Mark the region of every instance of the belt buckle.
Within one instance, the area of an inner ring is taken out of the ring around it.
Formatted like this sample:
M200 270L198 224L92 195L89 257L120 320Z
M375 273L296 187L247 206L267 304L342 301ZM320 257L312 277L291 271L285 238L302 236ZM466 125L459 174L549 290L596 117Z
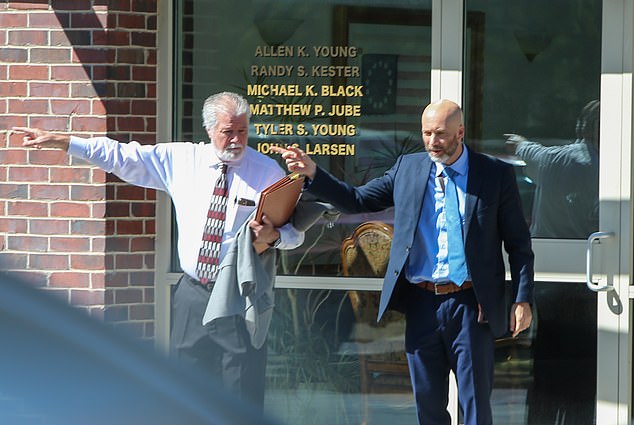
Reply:
M443 286L443 284L434 284L434 294L437 295L442 295L445 293L443 292L439 292L439 287Z

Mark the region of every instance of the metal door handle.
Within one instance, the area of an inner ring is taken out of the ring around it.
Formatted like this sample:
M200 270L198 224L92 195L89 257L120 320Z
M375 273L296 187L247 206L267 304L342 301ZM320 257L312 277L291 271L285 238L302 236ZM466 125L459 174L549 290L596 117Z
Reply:
M588 288L593 291L597 292L606 291L611 291L615 289L611 284L601 285L597 284L593 282L592 261L593 246L594 242L600 243L601 239L605 239L609 238L614 237L614 232L595 232L590 235L587 240L586 255L586 283Z

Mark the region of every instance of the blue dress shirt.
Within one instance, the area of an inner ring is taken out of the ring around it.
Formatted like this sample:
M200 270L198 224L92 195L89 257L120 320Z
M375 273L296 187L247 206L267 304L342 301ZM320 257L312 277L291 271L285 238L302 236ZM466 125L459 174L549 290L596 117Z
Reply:
M433 163L427 180L426 190L415 236L406 267L406 277L408 281L415 283L426 281L437 283L444 283L448 281L447 230L445 221L443 184L441 184L442 172L445 166L440 163ZM461 156L450 166L456 173L455 180L458 197L459 207L463 230L465 225L464 218L466 193L468 174L468 151L464 143Z

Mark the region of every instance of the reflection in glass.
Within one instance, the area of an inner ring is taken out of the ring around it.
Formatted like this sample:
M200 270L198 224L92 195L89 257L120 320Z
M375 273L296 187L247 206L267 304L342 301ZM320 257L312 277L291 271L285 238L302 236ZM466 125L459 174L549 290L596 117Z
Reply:
M543 0L508 2L500 0L465 0L466 14L482 14L484 25L465 30L464 97L463 102L466 118L466 143L472 148L498 157L514 165L525 215L534 237L581 239L598 228L598 140L601 58L602 2L598 0L565 0L554 2ZM534 324L519 339L497 341L494 389L492 398L494 422L507 425L546 425L559 424L592 425L595 421L596 371L596 296L581 283L537 282L535 291ZM469 40L483 39L481 60L470 55ZM481 84L473 80L473 69L484 70Z
M598 228L598 128L601 51L601 0L567 0L554 3L543 0L515 2L480 0L469 0L465 2L467 14L483 14L484 25L466 29L465 45L469 48L470 40L483 39L481 60L465 51L465 79L464 104L466 116L466 143L474 149L497 156L515 165L524 211L534 238L584 239ZM473 79L474 70L484 70L481 83ZM512 143L527 140L535 143Z
M375 312L378 307L378 292L282 289L276 291L276 308L269 338L269 357L267 371L266 411L288 423L317 424L416 424L417 418L404 354L404 317L392 315L377 325ZM359 298L373 303L359 305Z

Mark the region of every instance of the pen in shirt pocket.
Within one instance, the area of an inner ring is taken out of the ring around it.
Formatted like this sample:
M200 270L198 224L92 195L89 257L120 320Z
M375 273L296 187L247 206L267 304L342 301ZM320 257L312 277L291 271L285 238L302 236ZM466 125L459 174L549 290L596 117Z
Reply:
M235 203L239 204L237 205L246 206L255 206L255 201L254 201L250 199L243 198L239 198L239 200L236 196Z

